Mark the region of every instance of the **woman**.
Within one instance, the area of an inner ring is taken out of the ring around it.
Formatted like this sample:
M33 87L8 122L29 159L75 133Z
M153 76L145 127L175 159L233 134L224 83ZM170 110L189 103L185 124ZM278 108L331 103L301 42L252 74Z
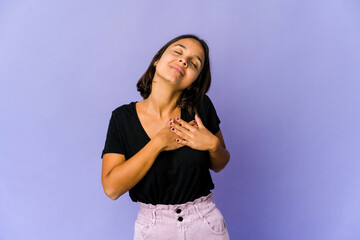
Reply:
M230 155L226 148L219 126L220 121L209 97L205 94L209 89L211 81L208 46L204 41L193 35L182 35L170 41L159 50L152 60L147 70L137 83L137 88L144 100L123 105L114 110L111 117L104 149L102 153L103 162L102 169L102 182L105 194L114 201L128 191L132 200L139 203L140 209L135 225L134 239L230 239L223 216L217 208L211 196L214 188L209 169L219 173L229 161Z

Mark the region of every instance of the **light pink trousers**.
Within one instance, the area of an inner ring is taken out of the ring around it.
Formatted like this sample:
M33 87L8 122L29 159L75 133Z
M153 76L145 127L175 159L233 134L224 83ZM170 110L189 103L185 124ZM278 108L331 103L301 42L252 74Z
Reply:
M140 209L135 224L134 240L228 240L229 236L224 218L219 210L216 206L214 201L211 196L212 192L207 196L202 197L193 201L178 205L167 205L159 204L155 205L138 202L140 206Z

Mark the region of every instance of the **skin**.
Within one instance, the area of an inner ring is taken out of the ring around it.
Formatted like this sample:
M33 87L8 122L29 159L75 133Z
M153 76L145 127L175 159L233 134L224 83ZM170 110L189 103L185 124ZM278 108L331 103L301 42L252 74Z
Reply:
M196 80L203 67L201 63L205 60L204 50L199 42L193 39L182 39L168 46L160 59L154 63L156 70L152 84L152 91L148 98L136 103L136 110L141 123L148 136L151 140L147 145L132 157L126 161L123 154L111 153L104 154L103 158L102 175L102 182L105 193L112 199L115 200L134 186L143 178L154 162L156 158L161 151L165 151L174 150L184 146L188 146L194 149L201 150L208 150L210 154L210 169L216 172L221 171L229 161L230 155L226 149L222 134L220 130L214 135L204 126L200 117L196 115L194 121L186 122L181 119L181 109L176 106L176 102L184 89L191 88L191 84ZM182 74L177 70L174 67L180 70Z

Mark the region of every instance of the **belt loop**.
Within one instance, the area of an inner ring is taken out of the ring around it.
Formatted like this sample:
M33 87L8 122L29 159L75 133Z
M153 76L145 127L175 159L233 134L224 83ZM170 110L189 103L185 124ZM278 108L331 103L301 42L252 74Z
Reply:
M156 209L154 208L152 212L152 225L155 225L156 221Z
M205 219L203 218L205 217L201 214L200 210L199 210L197 205L194 205L195 209L201 220Z

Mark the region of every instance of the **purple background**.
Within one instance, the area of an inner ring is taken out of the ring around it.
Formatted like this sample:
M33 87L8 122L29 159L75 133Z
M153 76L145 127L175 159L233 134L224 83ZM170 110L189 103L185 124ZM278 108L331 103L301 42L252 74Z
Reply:
M101 156L111 111L122 104L141 99L135 85L158 49L169 40L181 34L193 33L209 42L213 81L209 93L221 120L220 126L231 157L228 166L219 173L212 173L215 184L214 198L226 221L231 239L262 240L360 240L360 190L359 186L360 124L360 6L358 1L288 1L284 0L200 1L69 1L0 1L0 137L0 239L132 239L138 205L132 202L127 194L113 202L104 194L101 183Z

